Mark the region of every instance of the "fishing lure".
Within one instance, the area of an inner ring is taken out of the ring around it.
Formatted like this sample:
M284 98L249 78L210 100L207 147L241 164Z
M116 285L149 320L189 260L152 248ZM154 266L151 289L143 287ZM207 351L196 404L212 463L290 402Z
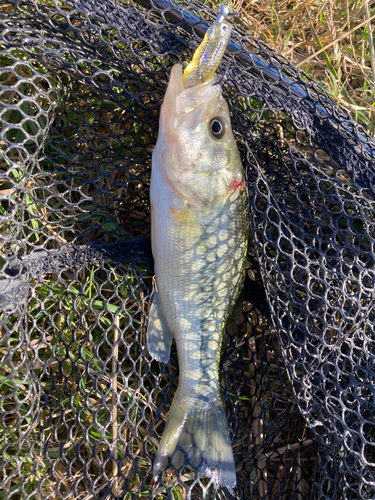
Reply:
M216 71L221 61L229 41L231 33L231 25L225 20L231 14L227 5L221 5L218 10L218 16L215 22L207 31L202 42L194 54L192 61L188 64L183 73L183 80L184 88L193 87L208 80Z

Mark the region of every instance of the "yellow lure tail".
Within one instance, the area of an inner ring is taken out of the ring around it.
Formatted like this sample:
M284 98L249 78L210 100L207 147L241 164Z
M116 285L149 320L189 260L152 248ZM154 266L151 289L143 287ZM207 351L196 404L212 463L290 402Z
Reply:
M220 63L225 51L231 35L231 25L226 21L226 17L230 14L228 7L224 5L219 7L218 12L218 16L214 24L208 29L202 42L195 52L192 60L185 69L183 75L183 84L185 89L191 87L198 85L208 80L216 71Z

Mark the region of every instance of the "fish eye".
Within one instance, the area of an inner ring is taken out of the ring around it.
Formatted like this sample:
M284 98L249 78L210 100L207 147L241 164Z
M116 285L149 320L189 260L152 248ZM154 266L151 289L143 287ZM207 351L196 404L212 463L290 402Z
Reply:
M215 117L210 121L209 128L211 132L211 133L216 139L220 139L224 137L227 133L228 129L227 122L221 117Z

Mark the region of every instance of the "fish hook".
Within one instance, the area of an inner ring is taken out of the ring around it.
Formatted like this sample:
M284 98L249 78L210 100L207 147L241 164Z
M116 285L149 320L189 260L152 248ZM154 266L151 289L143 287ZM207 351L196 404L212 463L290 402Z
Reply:
M214 85L219 85L224 81L226 77L231 64L232 63L229 63L225 70L224 74L218 81L213 84Z
M216 23L221 22L227 18L228 17L238 18L240 14L236 11L232 12L229 11L229 7L226 5L220 5L217 12L218 12L218 16L215 22ZM231 64L229 64L226 69L223 76L216 82L212 85L220 85L225 79L229 69L230 65Z
M215 24L221 22L227 18L227 17L231 17L238 18L239 16L238 12L235 11L230 13L229 8L227 5L220 5L217 12L218 14L218 16L215 22Z

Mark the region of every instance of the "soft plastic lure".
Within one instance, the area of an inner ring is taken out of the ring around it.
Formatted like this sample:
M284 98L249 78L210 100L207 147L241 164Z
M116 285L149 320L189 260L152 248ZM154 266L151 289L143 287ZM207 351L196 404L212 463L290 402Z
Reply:
M231 35L231 26L225 19L231 14L227 5L221 5L218 10L218 16L214 24L208 29L202 42L196 50L192 60L185 69L183 73L183 83L185 89L191 87L195 86L208 80L216 71L220 63L225 51Z

